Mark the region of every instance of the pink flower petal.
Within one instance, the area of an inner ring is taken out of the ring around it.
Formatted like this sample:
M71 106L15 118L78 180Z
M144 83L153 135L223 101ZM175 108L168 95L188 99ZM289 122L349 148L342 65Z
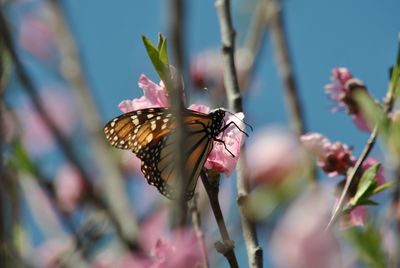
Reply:
M177 230L172 233L169 241L163 238L159 239L156 245L154 253L154 262L151 268L162 268L167 267L182 268L201 267L202 262L201 255L195 235L192 230L187 230L183 229L181 230Z
M328 208L332 206L333 200L329 200L330 193L314 187L314 191L308 191L297 200L291 206L278 224L272 236L271 245L269 246L272 261L275 267L317 268L322 267L339 267L340 253L339 249L336 243L334 233L330 230L325 230L327 224L330 216L330 212Z
M162 85L158 85L153 82L144 75L142 74L139 79L138 83L139 87L143 89L144 95L140 98L136 98L132 100L125 100L120 103L118 107L124 113L138 110L147 108L168 107L169 105L169 101L167 95L166 88Z
M60 168L56 176L55 184L55 188L57 200L62 210L67 212L71 212L75 209L83 195L85 191L85 184L81 176L76 168L72 166L66 165Z
M301 136L300 139L304 146L309 150L315 154L317 158L317 163L324 171L327 175L331 177L346 173L348 169L354 165L354 157L352 156L352 152L348 146L344 144L337 142L332 144L326 137L321 134L317 133L308 133Z
M203 105L195 104L191 104L193 105L190 105L188 109L191 110L199 112L206 114L208 114L210 111L211 110L210 107Z
M250 177L256 184L265 183L279 183L298 169L301 165L301 154L299 145L295 141L294 137L289 134L289 130L278 129L274 128L273 129L269 128L262 131L253 137L253 142L249 144L247 157L249 161L248 161Z
M223 172L229 177L235 167L240 154L240 148L242 144L244 135L236 126L232 124L223 133L222 132L218 138L224 140L227 150L224 145L224 144L220 142L214 141L214 146L207 159L205 165L204 165L206 169L214 170L218 172ZM242 120L244 119L244 113L237 113L234 115L227 114L225 118L226 125L233 121L240 129L244 130L245 126ZM229 152L230 151L234 156L232 156Z

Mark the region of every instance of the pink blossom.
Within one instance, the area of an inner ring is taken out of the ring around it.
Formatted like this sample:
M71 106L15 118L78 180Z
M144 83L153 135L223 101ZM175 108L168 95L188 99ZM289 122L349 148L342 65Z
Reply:
M39 155L47 152L54 148L55 142L53 137L48 127L36 111L31 103L26 100L17 109L17 115L21 123L22 131L22 141L26 149L33 155ZM78 122L77 110L73 102L72 97L67 91L56 88L44 88L40 93L43 104L48 115L65 136L69 136L73 134Z
M330 98L337 103L337 107L332 110L334 111L346 109L348 114L352 117L353 121L357 127L361 130L366 132L370 132L371 130L367 123L366 119L359 109L359 108L354 97L354 91L357 90L366 90L366 89L362 81L355 79L347 68L334 68L332 71L332 75L331 77L332 83L325 86L325 90L327 94L329 94Z
M61 209L66 212L71 212L75 209L85 192L85 183L77 169L75 167L68 165L63 165L58 171L55 182L55 188L57 200L59 204Z
M289 130L284 131L283 129L265 129L255 136L252 142L248 147L248 155L247 153L250 177L256 184L265 183L278 183L290 176L301 166L301 154L300 149L293 136L289 134Z
M161 210L157 211L148 217L144 223L141 226L138 240L142 248L147 252L151 252L156 246L157 241L162 237L168 232L167 225L168 227L168 212L165 208Z
M168 240L162 238L157 241L155 248L153 257L154 261L150 267L155 268L182 268L201 267L202 262L200 250L194 232L189 230L175 230L171 235L170 239Z
M206 87L210 87L214 89L220 89L224 90L223 72L223 68L221 64L222 61L220 52L216 50L207 50L200 53L192 58L190 68L190 74L193 84L197 87L202 88Z
M201 261L201 254L195 234L192 229L177 229L172 232L168 230L168 210L163 209L150 216L141 226L138 240L144 254L147 258L145 259L141 258L141 261L148 264L148 265L142 267L179 267L200 267ZM138 259L137 255L135 258Z
M220 51L215 49L208 49L198 54L191 59L190 68L190 77L195 87L203 89L204 88L211 88L210 92L218 99L222 96L225 96L224 75L222 62L223 62ZM240 84L244 79L245 73L252 64L254 59L254 53L245 48L235 50L235 60L238 77Z
M209 113L211 109L207 106L203 105L193 104L191 105L190 105L188 109L191 110L199 112L206 114L208 114Z
M342 215L340 219L340 228L343 229L349 228L355 226L364 226L364 225L368 218L368 211L366 206L358 206L354 208L347 214Z
M296 267L301 268L340 267L340 253L332 230L325 230L327 224L330 216L330 212L328 208L331 207L333 202L327 198L331 195L321 189L316 188L307 192L303 195L291 206L278 224L272 236L270 247L271 257L274 267L283 268Z
M306 148L315 154L317 158L317 163L327 174L327 175L331 177L339 175L345 175L348 169L353 166L355 157L354 159L351 149L347 145L337 142L333 143L320 133L308 133L301 136L300 140Z
M213 148L208 157L204 166L207 169L216 171L222 173L222 172L229 176L234 169L239 158L241 146L244 140L243 138L244 134L238 129L244 130L245 128L243 121L244 117L244 113L237 113L233 115L227 114L224 119L227 125L228 124L233 121L236 125L232 124L222 133L217 137L225 142L223 143L214 141ZM233 155L232 157L231 152Z
M126 100L122 101L119 105L119 109L124 113L147 108L165 107L169 106L168 94L163 84L161 83L158 85L150 80L143 73L139 79L138 86L143 89L144 96L131 100Z
M342 102L345 95L348 94L348 90L345 86L346 82L352 78L353 78L352 74L350 72L347 68L339 67L340 68L335 68L332 70L332 74L331 79L332 83L325 86L325 90L326 92L332 100L336 101L339 107L345 107L345 104Z
M53 34L50 28L43 19L37 16L32 15L28 15L22 18L19 35L19 40L21 47L33 55L40 59L45 60L50 58L55 52L55 43Z

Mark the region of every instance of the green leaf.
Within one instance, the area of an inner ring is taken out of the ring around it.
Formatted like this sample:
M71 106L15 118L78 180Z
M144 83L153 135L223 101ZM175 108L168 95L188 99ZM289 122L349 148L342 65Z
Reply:
M398 48L396 62L396 63L393 69L391 79L391 86L393 87L395 96L398 96L400 93L399 87L400 71L400 41L399 39Z
M142 39L145 47L152 63L161 80L163 81L167 89L167 90L171 88L172 82L171 82L169 66L167 52L167 45L166 40L160 33L159 38L158 46L157 47L152 43L150 39L143 35L142 34Z
M391 182L387 182L383 184L379 186L378 186L373 190L373 194L376 194L383 191L387 189L393 188L394 187L394 183Z
M360 205L371 205L376 206L374 205L378 205L380 204L370 199L364 199L362 200L357 204Z
M169 66L168 52L167 49L167 43L165 38L163 38L161 42L159 44L159 52L160 60L165 64L163 65Z
M354 93L354 98L360 109L362 114L365 118L367 120L368 126L372 129L376 124L380 124L385 120L383 120L386 116L382 107L377 103L375 99L372 98L366 90L355 90Z
M380 167L380 163L377 163L368 169L364 172L361 178L358 186L357 191L353 198L351 199L350 204L355 206L359 204L359 202L363 199L367 199L371 194L375 188L376 186L376 175Z
M382 238L380 233L378 229L373 222L368 222L364 228L356 227L350 228L342 232L346 239L353 245L357 252L361 261L369 267L387 267L386 263L387 255L386 257L382 245Z

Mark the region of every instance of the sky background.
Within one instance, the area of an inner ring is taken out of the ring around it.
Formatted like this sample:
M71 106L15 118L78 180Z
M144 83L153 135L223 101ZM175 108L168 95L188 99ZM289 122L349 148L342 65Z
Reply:
M353 146L357 156L368 138L368 133L361 133L354 125L350 117L343 112L331 113L332 103L325 94L323 88L329 81L331 69L335 67L348 67L354 76L364 81L373 96L380 100L384 97L387 87L389 75L389 69L394 63L397 49L400 27L399 13L400 1L396 0L379 1L375 0L330 1L316 0L303 1L295 0L283 1L288 40L301 101L303 106L307 130L324 134L333 141L341 141ZM159 80L155 73L142 43L141 34L146 35L155 42L159 31L168 36L168 9L166 0L128 1L66 0L62 2L72 31L75 36L85 73L104 123L121 113L117 106L121 100L142 96L142 91L136 86L140 74L145 74L155 81ZM278 73L270 37L267 32L259 57L253 85L244 101L244 107L247 117L246 121L254 127L256 131L264 126L278 124L288 127L288 115L286 111L282 85ZM188 59L205 50L220 48L219 26L214 6L214 1L190 0L187 4L185 44ZM246 34L249 20L252 15L252 6L256 1L235 0L232 8L234 25L237 31L238 47ZM238 241L239 262L241 266L247 266L242 241ZM30 66L33 73L41 74L44 70ZM263 246L266 238L260 235L260 240ZM238 220L233 213L227 218ZM231 226L238 226L239 222L233 222ZM221 268L226 264L223 259Z
M339 140L355 146L355 152L359 152L368 135L360 132L345 113L331 113L330 109L332 104L324 93L323 86L329 82L330 72L333 67L341 66L349 68L354 76L364 81L375 98L382 99L386 92L390 66L394 63L400 26L398 15L400 8L400 2L395 0L381 1L368 0L358 1L299 1L290 0L283 1L288 39L300 96L302 102L308 131L322 132L333 140ZM63 2L73 31L75 33L89 82L106 121L119 113L117 106L121 100L138 96L143 93L137 86L138 77L142 73L146 74L155 81L159 80L155 74L143 46L140 35L144 34L156 42L158 32L168 34L167 24L168 14L167 1L120 1L111 3L106 1L87 1L72 0ZM254 86L245 102L245 109L251 118L250 123L255 127L266 124L287 124L288 119L282 92L282 84L278 76L272 46L267 32L255 77ZM189 58L206 49L220 49L219 27L213 1L187 0L186 47ZM238 1L233 1L233 22L238 34L238 39L244 39L251 11L251 5L254 1Z

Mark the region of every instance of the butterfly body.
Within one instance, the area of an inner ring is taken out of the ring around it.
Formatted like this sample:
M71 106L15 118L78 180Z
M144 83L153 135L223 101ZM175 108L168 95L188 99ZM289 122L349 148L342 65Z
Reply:
M127 113L113 119L105 126L104 131L108 142L113 146L120 149L130 150L140 158L142 162L141 169L148 183L156 187L166 197L172 199L176 197L177 183L184 183L185 195L187 200L191 199L194 193L198 178L209 154L213 147L214 140L221 142L217 137L226 128L224 118L225 114L224 110L218 109L208 114L198 112L186 109L183 115L183 122L187 132L187 136L184 141L184 154L185 164L183 181L176 181L175 149L176 137L176 129L177 123L169 108L148 108Z

